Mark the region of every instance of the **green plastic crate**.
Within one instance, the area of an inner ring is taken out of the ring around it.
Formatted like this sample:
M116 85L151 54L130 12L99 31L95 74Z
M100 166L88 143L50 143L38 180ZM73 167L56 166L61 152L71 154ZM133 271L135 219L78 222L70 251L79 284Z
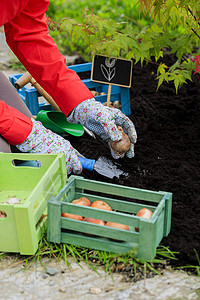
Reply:
M38 243L45 229L46 218L41 218L43 214L47 214L47 203L49 199L65 186L67 179L66 164L63 154L44 154L0 153L0 170L1 174L0 179L0 210L7 217L3 218L0 218L0 251L7 252L14 252L26 255L31 255L35 253L38 247ZM20 204L5 204L9 197L15 197L21 199ZM39 166L35 167L22 165L32 160L39 162Z
M139 259L152 260L156 254L156 249L163 237L167 236L170 232L171 222L172 194L167 192L158 192L140 189L119 185L89 180L76 176L71 176L63 189L56 196L51 198L48 202L47 235L48 241L58 243L65 243L117 253L126 253L134 248L136 255ZM129 231L117 229L81 221L77 221L72 219L61 217L62 212L70 213L102 220L125 224L129 226ZM92 203L96 200L103 200L112 207L113 211L107 211L71 204L72 200L86 196ZM148 208L154 212L151 219L140 218L136 216L137 212L144 207ZM135 232L135 227L139 228L139 232ZM92 234L87 236L86 232Z

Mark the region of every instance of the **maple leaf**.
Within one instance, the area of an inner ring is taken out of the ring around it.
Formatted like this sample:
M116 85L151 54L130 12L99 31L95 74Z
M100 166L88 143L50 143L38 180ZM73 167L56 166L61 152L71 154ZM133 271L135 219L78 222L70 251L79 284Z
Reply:
M200 55L196 55L194 59L191 58L192 62L194 63L196 60L196 69L194 73L194 75L198 72L200 72Z

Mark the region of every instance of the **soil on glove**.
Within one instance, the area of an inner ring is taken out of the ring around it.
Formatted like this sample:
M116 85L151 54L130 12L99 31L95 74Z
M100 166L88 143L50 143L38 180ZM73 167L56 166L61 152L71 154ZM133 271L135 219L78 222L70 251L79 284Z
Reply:
M142 67L138 64L134 66L131 93L131 104L132 114L129 116L135 125L138 136L138 140L135 146L135 157L132 159L124 158L118 161L120 169L130 174L127 177L123 176L119 178L109 179L100 175L95 172L84 171L82 175L86 178L102 181L115 183L133 187L158 191L173 192L172 222L171 231L168 237L164 238L161 244L169 246L171 251L179 251L179 260L173 263L180 266L187 265L198 265L195 249L200 255L200 130L200 78L197 73L193 78L193 82L189 82L180 88L177 96L173 83L163 84L157 92L156 76L157 64L152 64ZM109 149L98 137L95 139L85 134L81 137L77 138L71 136L69 139L75 148L88 158L97 159L102 155L112 160ZM171 66L174 62L174 57L166 54L165 59L166 65Z

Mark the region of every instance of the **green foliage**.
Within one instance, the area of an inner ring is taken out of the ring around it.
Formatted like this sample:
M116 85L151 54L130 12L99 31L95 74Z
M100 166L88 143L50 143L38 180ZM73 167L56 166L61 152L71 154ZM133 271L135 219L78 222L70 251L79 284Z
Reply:
M139 17L139 6L135 6L138 0L107 0L106 2L103 0L96 1L86 0L79 1L71 0L55 0L50 2L49 7L47 13L50 18L54 19L54 21L58 21L65 17L73 18L79 21L81 21L82 16L81 16L83 9L89 9L93 10L95 14L97 14L101 17L107 19L113 19L117 21L121 21L125 18L130 19L131 22L139 23L141 25L147 25L149 21L148 18L144 17L143 12Z
M125 0L117 2L113 0L109 1L105 4L102 0L97 3L93 3L89 0L80 1L81 3L70 0L69 3L62 0L56 2L61 6L66 13L65 17L61 17L59 12L56 18L59 31L54 31L57 37L64 36L67 47L72 52L75 50L87 60L91 60L91 57L96 54L104 54L108 56L120 57L135 60L135 62L148 63L154 58L160 65L157 72L158 88L164 81L168 82L173 80L176 92L185 83L191 79L192 71L196 70L197 73L200 69L200 52L199 48L200 38L200 4L193 0L182 0L177 3L175 0L139 0L140 4L138 6L136 1L131 1ZM172 66L164 66L162 60L165 49L171 50L170 53L175 54L177 58L177 62ZM53 15L51 7L50 16Z
M141 62L150 60L153 55L158 59L162 56L162 52L160 49L160 44L164 42L161 35L163 33L154 24L149 27L132 26L129 22L124 23L116 21L112 19L104 19L94 13L92 10L84 9L82 16L82 23L67 17L61 20L59 27L62 33L64 31L75 46L82 44L84 47L84 52L92 56L99 53L109 56L123 57L129 59L134 58L137 62L141 60ZM157 43L155 48L154 43Z
M139 27L149 24L149 19L144 17L142 13L139 17L139 6L135 6L138 0L128 1L130 0L109 0L105 2L104 0L95 1L87 0L78 1L70 0L67 1L63 0L55 0L50 2L49 8L47 14L53 21L58 22L64 18L68 18L69 20L73 20L80 23L85 22L83 11L86 9L90 9L91 10L102 19L113 20L117 22L128 22L133 26ZM86 59L84 60L89 60L90 56L84 52L87 46L87 43L85 43L83 38L73 41L71 39L65 32L57 31L58 30L49 32L57 44L61 53L66 54L64 53L71 54L78 53ZM79 35L78 30L75 30L78 37ZM81 36L82 31L80 31ZM75 32L74 37L75 39Z
M191 82L191 68L189 68L187 67L191 65L190 61L180 64L178 60L176 63L169 68L164 64L162 62L159 66L157 70L157 75L158 75L157 79L159 80L157 90L163 82L164 81L168 82L170 81L174 81L175 88L177 93L179 88L181 87L183 83L187 83L186 80L190 80Z
M193 0L181 0L178 2L174 0L139 0L143 13L153 18L160 28L163 28L163 37L165 38L171 30L176 30L181 26L181 33L174 39L168 40L167 45L171 51L171 53L175 53L177 58L177 62L169 68L164 67L162 64L158 69L158 89L163 81L174 81L175 88L177 93L179 87L188 80L191 80L192 71L196 69L195 73L200 71L200 67L199 63L200 59L200 5L199 1ZM185 56L190 57L190 59L186 59ZM170 30L168 30L169 26Z

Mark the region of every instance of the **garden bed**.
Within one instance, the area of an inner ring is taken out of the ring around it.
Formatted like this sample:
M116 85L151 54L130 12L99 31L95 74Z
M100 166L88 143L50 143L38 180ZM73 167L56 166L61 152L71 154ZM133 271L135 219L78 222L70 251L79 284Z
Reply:
M131 104L132 114L130 118L135 124L138 135L138 139L135 149L135 158L131 159L125 158L117 162L122 170L130 174L126 177L115 178L111 180L94 172L84 171L83 176L90 179L98 180L115 183L138 188L172 192L173 194L172 223L171 231L168 237L163 239L162 244L170 247L170 251L179 251L178 261L172 263L181 266L185 265L198 264L197 258L195 252L200 253L200 183L200 135L199 131L200 117L200 79L198 74L193 77L193 82L189 82L182 87L176 95L173 83L162 85L158 91L156 91L157 87L156 74L157 64L150 64L142 68L140 64L134 65L131 93ZM102 155L111 159L109 148L98 138L94 139L86 134L81 137L77 138L71 136L68 138L76 149L88 158L96 159ZM165 63L169 66L174 62L172 56L165 55Z

